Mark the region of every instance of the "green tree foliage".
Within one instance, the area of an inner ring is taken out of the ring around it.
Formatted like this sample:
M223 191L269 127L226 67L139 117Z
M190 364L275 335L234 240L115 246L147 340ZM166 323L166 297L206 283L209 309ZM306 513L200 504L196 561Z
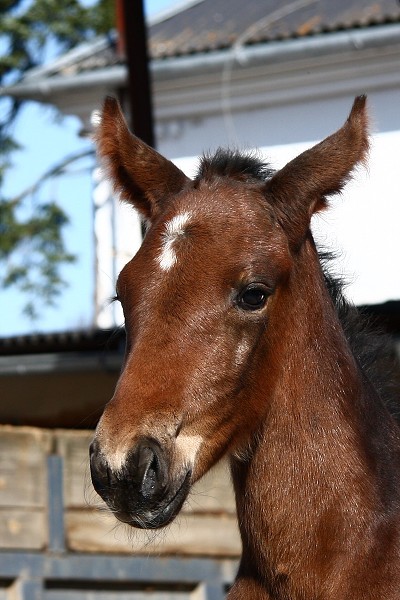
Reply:
M6 198L3 192L4 177L11 164L12 153L20 149L13 137L13 130L22 102L4 96L0 101L0 284L4 287L14 286L26 294L27 301L24 312L32 318L37 317L34 298L39 296L42 304L53 305L65 284L60 274L61 265L74 261L74 256L67 252L63 237L63 229L68 222L68 218L55 201L42 200L37 193L34 203L24 195L14 198ZM5 86L20 80L26 71L45 62L49 47L61 54L96 35L109 32L114 27L114 0L97 0L88 5L75 0L0 0L0 86Z

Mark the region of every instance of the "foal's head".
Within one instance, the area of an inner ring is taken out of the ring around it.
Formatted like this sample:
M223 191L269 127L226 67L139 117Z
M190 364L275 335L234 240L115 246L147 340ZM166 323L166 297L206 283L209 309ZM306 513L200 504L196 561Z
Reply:
M134 526L149 528L160 527L171 521L180 509L192 484L225 453L240 454L248 445L268 411L268 381L272 379L274 335L272 324L279 314L280 298L285 293L302 247L308 238L311 214L325 206L327 196L339 191L356 163L364 159L367 151L365 97L358 97L348 119L340 130L313 148L305 152L274 174L253 157L220 151L212 158L203 158L198 176L191 181L173 164L130 134L116 101L106 99L97 138L100 155L105 161L116 190L139 210L148 224L147 234L139 251L120 273L117 283L117 294L124 310L127 341L125 364L113 397L100 420L91 449L91 464L94 486L120 519Z

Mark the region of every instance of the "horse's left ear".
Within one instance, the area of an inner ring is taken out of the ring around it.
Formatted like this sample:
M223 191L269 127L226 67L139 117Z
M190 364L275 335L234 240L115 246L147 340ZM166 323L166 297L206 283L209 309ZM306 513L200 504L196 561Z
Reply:
M130 132L117 100L108 96L105 101L95 136L99 156L104 162L114 186L115 191L119 192L122 199L134 205L146 219L151 220L157 213L164 198L171 194L178 193L190 181L183 172L172 163Z
M366 96L359 96L355 100L348 119L341 129L315 146L299 155L273 176L266 184L266 191L269 201L276 207L277 216L288 236L292 246L297 247L301 244L308 230L312 214L324 208L327 203L327 197L340 191L345 183L350 179L352 170L357 164L366 160L369 146L368 131L368 123L366 107Z

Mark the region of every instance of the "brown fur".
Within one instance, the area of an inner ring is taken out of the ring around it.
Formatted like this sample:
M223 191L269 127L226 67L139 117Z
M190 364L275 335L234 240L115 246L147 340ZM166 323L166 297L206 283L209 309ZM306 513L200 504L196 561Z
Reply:
M152 222L140 251L119 275L117 290L125 313L128 342L125 366L114 395L100 421L92 451L92 475L98 490L121 519L136 526L159 527L170 521L178 511L191 485L225 454L230 456L243 553L237 579L229 595L229 600L397 600L400 596L400 429L353 354L329 292L309 227L312 213L325 207L327 196L339 192L357 164L366 160L368 142L365 97L358 97L343 128L275 173L260 169L252 159L221 153L213 159L204 159L198 177L191 183L176 167L130 134L115 102L107 99L98 136L99 154L107 160L116 189ZM156 264L165 235L165 223L184 213L191 214L187 225L174 242L178 262L166 273ZM258 310L242 310L239 295L255 282L268 292L268 301Z

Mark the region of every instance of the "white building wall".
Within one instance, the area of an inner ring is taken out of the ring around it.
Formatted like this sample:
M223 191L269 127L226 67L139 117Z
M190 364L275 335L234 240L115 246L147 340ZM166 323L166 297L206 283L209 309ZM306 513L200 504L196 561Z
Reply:
M101 170L97 169L94 175L95 186L93 193L93 199L95 206L95 218L96 270L95 295L95 322L98 327L107 329L123 323L123 315L120 303L111 301L116 293L116 280L119 273L127 262L134 256L141 244L141 225L138 215L132 206L121 202L112 193L111 187L108 181L104 180Z

